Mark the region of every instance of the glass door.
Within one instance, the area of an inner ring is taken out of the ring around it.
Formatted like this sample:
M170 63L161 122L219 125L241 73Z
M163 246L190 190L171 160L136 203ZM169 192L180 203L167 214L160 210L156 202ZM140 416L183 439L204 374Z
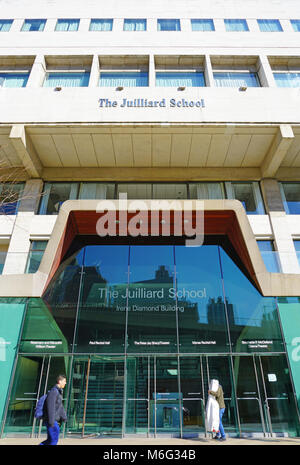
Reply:
M262 393L259 386L257 375L257 368L255 362L254 356L235 356L233 359L233 371L236 388L239 417L239 424L241 435L251 435L255 433L266 435L266 424L263 412L263 406Z
M76 358L73 363L72 384L69 414L69 432L74 433L79 433L83 436L91 434L122 434L123 407L124 393L124 357L106 357L90 356L92 357Z
M297 405L291 382L289 369L285 355L282 354L277 356L261 356L257 357L256 362L260 387L262 393L265 418L268 434L273 435L287 433L292 436L297 436L299 433L298 428L299 422Z

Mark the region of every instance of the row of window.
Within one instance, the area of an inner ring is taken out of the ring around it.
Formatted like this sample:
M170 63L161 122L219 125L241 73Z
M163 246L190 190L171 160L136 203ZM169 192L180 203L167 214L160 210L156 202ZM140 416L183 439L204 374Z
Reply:
M283 30L280 20L276 19L257 19L257 23L261 32L282 32ZM229 32L234 32L249 31L248 23L246 19L224 19L225 30ZM113 18L90 19L89 31L112 31L113 27ZM137 19L124 19L123 28L124 31L147 31L147 19L135 18ZM181 26L180 19L157 19L157 31L181 31ZM191 19L191 31L215 31L214 19ZM55 31L77 31L80 23L80 19L64 19L57 19ZM44 31L47 19L25 19L20 31ZM13 19L2 19L0 22L0 31L5 32L9 31L13 22ZM300 32L300 20L294 19L289 21L296 32Z
M274 242L273 240L257 240L257 244L261 253L264 262L266 266L267 271L272 272L282 272L282 270L278 253L275 249ZM27 262L25 268L25 273L35 273L38 269L41 261L48 242L47 240L32 240L30 243L30 250L28 255ZM2 273L4 266L5 260L7 256L7 252L0 251L0 274ZM294 245L299 264L300 267L300 240L293 240Z
M77 182L46 182L40 199L39 214L46 215L57 214L63 202L70 199L119 199L121 194L126 194L128 199L226 199L236 199L242 202L247 214L264 214L265 210L259 184L258 182L202 182L196 183L127 183ZM22 197L25 183L1 183L0 188L0 214L17 214L19 202ZM300 214L300 182L280 182L279 185L286 214Z
M100 72L98 86L103 87L145 87L149 86L149 79L148 72L143 71L127 72ZM195 71L189 72L180 71L176 72L156 72L155 86L160 87L206 87L204 73ZM215 87L230 87L234 88L247 87L262 87L257 72L213 72L214 82ZM43 86L52 88L69 87L89 87L90 72L64 72L54 71L46 74ZM29 72L22 73L14 72L0 73L0 87L7 88L15 88L26 87L29 77ZM285 87L300 88L300 72L294 72L279 72L273 73L274 79L277 87Z

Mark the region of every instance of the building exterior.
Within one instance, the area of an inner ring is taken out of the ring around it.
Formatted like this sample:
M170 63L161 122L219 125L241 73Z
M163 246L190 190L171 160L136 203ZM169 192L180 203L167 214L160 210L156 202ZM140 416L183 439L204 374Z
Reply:
M229 436L300 436L300 95L300 9L298 0L157 1L143 2L56 0L0 0L0 281L0 415L2 436L43 434L44 426L33 418L36 401L53 384L57 373L66 373L65 405L69 419L63 434L150 435L199 436L208 434L204 418L209 380L217 376L224 389L226 407L224 423Z

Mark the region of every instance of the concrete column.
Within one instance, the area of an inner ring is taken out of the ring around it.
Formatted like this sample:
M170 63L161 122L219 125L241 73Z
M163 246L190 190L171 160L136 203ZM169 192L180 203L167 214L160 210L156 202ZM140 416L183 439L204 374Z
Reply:
M24 273L30 248L30 229L31 223L34 217L34 212L19 212L16 218L13 229L8 249L8 251L5 263L3 270L3 274L20 274Z
M269 62L267 57L264 55L259 55L258 64L258 73L260 81L262 86L267 87L277 87L274 78L272 70Z
M98 87L99 78L100 72L99 60L98 55L94 55L93 58L90 74L89 87Z
M43 183L42 179L31 179L26 181L25 187L22 196L18 210L18 212L33 212L37 214L40 201L43 188Z
M31 70L29 78L27 83L27 87L41 87L43 84L46 72L46 68L45 59L43 55L37 55L35 58L34 63Z
M265 205L267 213L272 212L285 212L284 206L278 182L278 180L265 178L261 180L260 184Z
M214 87L214 80L212 66L211 62L210 57L207 53L205 56L204 64L204 68L205 82L207 87Z
M149 56L149 87L151 87L155 88L156 77L155 68L155 63L154 56L155 55L151 54Z
M293 240L287 219L287 216L285 212L273 212L275 211L269 213L269 215L275 243L278 253L283 273L293 273L300 274L300 270L297 257L294 246Z

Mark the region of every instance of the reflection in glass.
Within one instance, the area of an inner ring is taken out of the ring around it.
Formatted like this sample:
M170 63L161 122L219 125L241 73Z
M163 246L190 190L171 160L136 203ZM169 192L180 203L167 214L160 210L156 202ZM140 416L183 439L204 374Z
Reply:
M278 318L277 310L275 300L270 297L263 297L249 281L223 249L220 249L221 264L223 273L226 302L230 302L232 318L229 318L229 324L232 347L232 352L271 352L284 350Z
M77 335L75 345L75 351L82 352L123 353L125 340L126 300L126 292L128 277L128 254L129 250L128 246L89 246L84 249L84 255L83 259L84 271L82 277L81 291L79 307Z
M177 296L178 318L180 345L180 352L190 353L193 352L225 352L229 351L229 346L226 337L226 321L218 254L218 246L193 247L175 246L175 253L177 284Z
M176 313L176 301L174 293L174 258L172 246L137 246L131 248L130 263L130 280L127 294L128 298L128 352L150 352L154 353L159 352L177 352Z

